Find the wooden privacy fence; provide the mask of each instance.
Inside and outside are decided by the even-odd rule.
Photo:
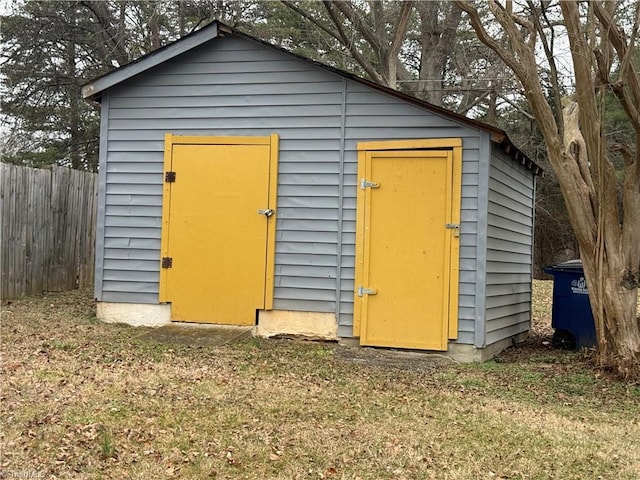
[[[61,167],[49,169],[37,169],[0,163],[0,264],[1,280],[0,299],[7,300],[30,294],[37,294],[46,291],[59,291],[92,285],[93,279],[96,223],[97,175]]]

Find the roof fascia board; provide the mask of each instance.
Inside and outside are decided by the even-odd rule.
[[[82,96],[86,99],[90,98],[95,99],[103,91],[128,79],[147,70],[163,63],[171,59],[203,44],[219,35],[219,24],[215,21],[195,32],[165,46],[143,57],[138,61],[134,61],[122,67],[112,71],[86,84],[82,88]]]

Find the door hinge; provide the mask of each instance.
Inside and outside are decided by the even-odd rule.
[[[362,297],[364,295],[373,295],[377,294],[377,290],[375,289],[370,289],[360,286],[357,291],[357,295],[360,297]]]
[[[172,183],[176,181],[176,172],[172,171],[169,171],[165,173],[165,182],[170,183]]]
[[[172,268],[173,261],[172,257],[163,257],[162,260],[161,264],[162,268]]]
[[[360,188],[364,190],[364,189],[369,188],[379,188],[380,186],[380,184],[375,182],[368,181],[364,179],[361,179],[360,184]]]

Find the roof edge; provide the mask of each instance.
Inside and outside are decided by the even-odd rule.
[[[488,132],[492,142],[496,144],[507,154],[526,168],[530,170],[536,175],[542,175],[545,171],[532,160],[511,141],[507,133],[503,130],[478,120],[472,119],[456,112],[430,103],[386,86],[381,85],[369,80],[303,56],[264,41],[238,30],[223,24],[219,24],[221,31],[224,27],[225,33],[233,34],[283,52],[298,59],[332,72],[342,77],[349,79],[410,103],[437,113],[474,128]]]
[[[492,142],[500,146],[503,151],[535,174],[540,176],[544,170],[513,144],[505,131],[493,126],[439,106],[430,103],[394,89],[381,85],[369,80],[300,55],[252,36],[215,20],[202,28],[168,44],[133,61],[92,80],[82,86],[82,95],[84,99],[99,101],[102,92],[134,76],[199,46],[208,41],[220,36],[232,34],[280,51],[299,60],[309,63],[338,75],[387,94],[422,108],[426,109],[463,124],[489,133]]]
[[[185,36],[118,68],[93,79],[82,86],[82,95],[84,99],[97,100],[103,91],[134,76],[192,49],[218,36],[222,32],[229,32],[229,27],[224,28],[218,21],[214,21],[204,27]]]

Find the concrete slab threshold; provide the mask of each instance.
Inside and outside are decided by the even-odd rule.
[[[141,339],[166,344],[175,344],[201,346],[219,346],[247,339],[252,337],[253,326],[234,326],[176,322],[164,326],[148,330],[137,338]]]

